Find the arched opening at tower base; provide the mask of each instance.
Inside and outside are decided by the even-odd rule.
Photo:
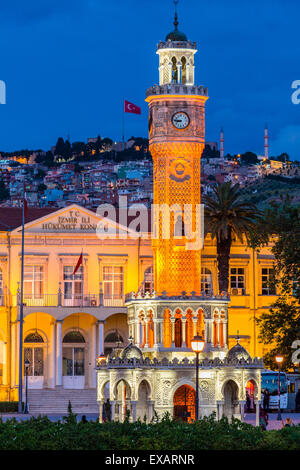
[[[232,380],[228,380],[224,386],[223,392],[224,396],[224,415],[230,419],[234,415],[239,414],[238,387],[236,383]]]
[[[176,391],[174,395],[173,401],[174,407],[174,418],[179,419],[185,422],[190,422],[195,420],[195,390],[191,386],[187,385],[181,385]]]

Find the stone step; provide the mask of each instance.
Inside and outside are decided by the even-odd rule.
[[[28,389],[28,396],[29,412],[36,414],[67,414],[69,400],[71,403],[73,413],[94,413],[98,414],[99,408],[96,398],[96,389],[60,389],[56,390],[50,389],[38,389],[40,390]]]

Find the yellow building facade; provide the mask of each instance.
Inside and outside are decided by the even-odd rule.
[[[96,385],[95,361],[99,355],[108,353],[117,346],[126,346],[131,331],[127,323],[126,292],[153,291],[153,255],[150,232],[140,233],[135,237],[99,236],[96,232],[97,225],[103,220],[93,212],[76,205],[72,205],[36,218],[30,208],[25,229],[24,290],[24,312],[23,357],[30,362],[28,383],[30,389],[94,389]],[[276,298],[268,283],[274,260],[270,245],[257,252],[235,240],[231,249],[230,269],[230,287],[231,295],[228,310],[228,347],[234,346],[238,332],[241,343],[253,357],[262,357],[268,347],[257,342],[258,331],[255,320]],[[1,400],[17,400],[20,311],[21,242],[20,209],[6,209],[0,216],[1,229],[0,244],[0,283],[1,295],[0,318],[0,340]],[[216,243],[207,236],[201,255],[201,291],[203,295],[218,295],[217,276]],[[82,251],[84,264],[73,277],[72,273]],[[108,223],[118,231],[118,224],[114,222]]]

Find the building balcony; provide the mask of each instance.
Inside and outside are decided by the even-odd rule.
[[[125,300],[124,296],[106,296],[102,293],[88,294],[82,294],[67,295],[61,292],[52,294],[32,295],[30,296],[24,295],[23,302],[23,309],[25,315],[36,312],[42,312],[53,314],[54,312],[68,314],[79,312],[84,312],[93,314],[101,312],[122,313],[126,313],[127,311],[124,301]],[[18,311],[21,304],[20,292],[13,298],[13,305],[18,307]],[[0,300],[0,307],[1,305],[1,298]]]

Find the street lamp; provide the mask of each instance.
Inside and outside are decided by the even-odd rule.
[[[25,369],[25,399],[24,414],[28,414],[28,371],[30,364],[29,360],[27,358],[24,363]]]
[[[199,384],[199,353],[203,351],[205,344],[205,342],[202,337],[197,334],[191,341],[191,346],[196,355],[196,387],[195,408],[195,419],[198,420],[199,416],[199,390],[198,392]]]
[[[275,357],[275,361],[277,362],[278,366],[278,411],[277,420],[282,420],[281,414],[280,403],[280,373],[281,365],[284,359],[284,358],[281,354],[277,354]]]

